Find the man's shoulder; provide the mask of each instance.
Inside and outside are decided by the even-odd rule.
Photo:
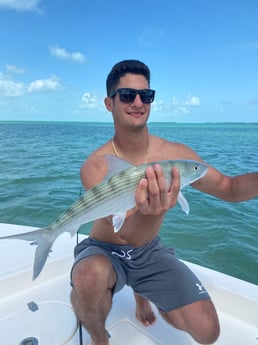
[[[87,158],[84,163],[84,164],[89,165],[94,167],[99,165],[99,164],[103,165],[104,162],[105,164],[105,155],[113,153],[112,152],[110,142],[108,142],[93,151]]]
[[[174,141],[167,140],[163,138],[155,136],[152,137],[153,147],[153,151],[155,152],[155,156],[161,156],[162,159],[180,159],[185,157],[185,155],[189,155],[189,153],[193,151],[186,145],[182,143]]]
[[[101,181],[105,176],[107,173],[107,169],[108,169],[106,160],[105,155],[109,153],[104,144],[103,146],[97,149],[89,155],[83,164],[81,168],[80,173],[81,179],[86,189],[90,188]]]
[[[106,164],[106,162],[104,154],[96,153],[98,152],[92,152],[94,153],[90,154],[83,164],[81,168],[81,171],[83,171],[87,170],[88,172],[92,172],[100,170],[103,170],[103,166],[107,165]]]

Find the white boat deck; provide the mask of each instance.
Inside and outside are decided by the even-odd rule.
[[[57,239],[46,265],[38,279],[33,282],[31,280],[35,246],[30,246],[28,242],[17,240],[0,240],[0,260],[1,264],[0,277],[0,345],[79,345],[79,337],[78,324],[70,303],[70,270],[73,260],[73,250],[75,243],[75,238],[71,239],[67,233]],[[215,345],[258,345],[258,286],[240,280],[193,264],[187,263],[200,278],[210,293],[218,310],[221,326],[221,336]],[[134,317],[135,307],[133,296],[130,288],[124,288],[121,292],[115,295],[112,310],[107,320],[106,327],[111,336],[109,345],[171,345],[188,345],[197,344],[187,333],[177,330],[166,324],[156,311],[158,318],[154,326],[144,327]],[[31,231],[32,228],[4,224],[0,224],[0,236],[20,232]],[[90,344],[90,339],[87,332],[83,329],[83,344]],[[34,337],[38,341],[33,343]]]

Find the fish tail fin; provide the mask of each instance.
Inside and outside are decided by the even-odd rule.
[[[1,237],[0,239],[17,239],[29,241],[31,245],[35,245],[37,246],[35,254],[33,270],[33,281],[37,278],[43,268],[46,261],[49,253],[56,238],[53,234],[48,227],[46,228],[42,228],[26,233],[18,234],[7,236]]]

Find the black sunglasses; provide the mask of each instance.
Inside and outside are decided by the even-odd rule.
[[[142,89],[124,88],[120,88],[115,90],[108,96],[111,98],[115,96],[118,92],[120,101],[124,103],[132,103],[135,99],[137,94],[139,94],[140,97],[142,102],[146,104],[152,103],[154,100],[155,94],[155,90],[149,89]]]

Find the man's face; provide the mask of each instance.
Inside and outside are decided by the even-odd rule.
[[[145,125],[148,119],[150,111],[150,104],[143,103],[141,99],[139,94],[137,94],[134,100],[130,103],[124,103],[120,101],[119,93],[114,96],[115,97],[105,99],[105,103],[108,110],[112,113],[114,120],[115,124],[119,125],[128,126],[141,127]],[[148,81],[146,79],[143,75],[140,75],[128,73],[123,77],[121,77],[117,89],[121,88],[144,89],[149,89]]]

